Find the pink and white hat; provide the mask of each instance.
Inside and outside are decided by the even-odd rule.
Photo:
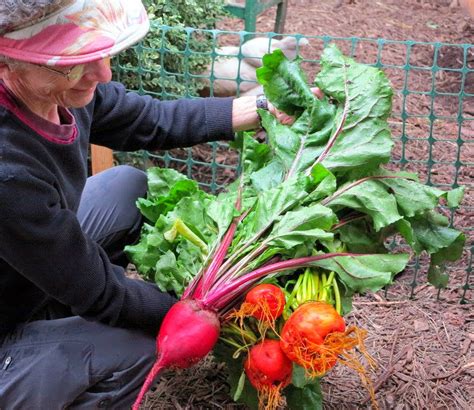
[[[14,59],[31,63],[58,66],[66,66],[82,64],[112,56],[133,45],[143,38],[149,30],[149,23],[146,11],[140,0],[58,0],[50,2],[50,6],[44,6],[31,20],[16,22],[13,26],[0,18],[0,54]]]

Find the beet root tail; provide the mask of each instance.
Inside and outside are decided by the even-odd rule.
[[[162,364],[161,360],[157,360],[148,374],[142,387],[132,407],[132,410],[139,410],[142,401],[145,395],[148,391],[153,383],[155,379],[160,372],[165,366]]]

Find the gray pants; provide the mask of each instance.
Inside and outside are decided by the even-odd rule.
[[[38,319],[21,326],[5,337],[0,337],[0,371],[0,410],[18,410],[93,409],[99,408],[120,409],[130,408],[155,358],[155,338],[138,331],[115,328],[67,314],[67,309],[51,304]],[[143,172],[127,166],[120,165],[88,179],[77,215],[85,232],[101,244],[115,263],[125,265],[126,259],[122,251],[124,246],[137,240],[141,224],[141,217],[135,205],[135,200],[146,193],[146,176]]]

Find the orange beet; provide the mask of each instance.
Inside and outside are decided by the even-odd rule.
[[[282,315],[285,305],[285,296],[281,288],[272,284],[260,284],[251,289],[247,294],[245,299],[245,303],[252,307],[251,316],[261,320],[273,321]]]
[[[270,410],[275,410],[284,404],[281,393],[281,390],[291,382],[293,366],[291,362],[281,349],[278,340],[266,339],[250,349],[250,350],[244,365],[245,372],[250,382],[256,389],[258,393],[259,403],[259,409]]]
[[[251,383],[257,390],[261,390],[265,386],[273,386],[277,385],[284,387],[290,384],[292,372],[292,363],[280,348],[279,340],[267,339],[262,342],[252,347],[244,364],[245,372]]]
[[[286,322],[282,330],[280,344],[282,349],[290,359],[306,369],[313,375],[322,375],[336,364],[338,355],[340,354],[339,344],[343,347],[345,338],[344,334],[345,328],[345,324],[344,319],[340,316],[332,305],[324,302],[307,302],[296,309]],[[329,335],[330,343],[327,343]]]

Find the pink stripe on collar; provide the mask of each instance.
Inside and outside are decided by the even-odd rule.
[[[4,107],[13,114],[23,123],[45,139],[51,142],[64,145],[73,143],[78,134],[75,118],[67,108],[60,107],[60,113],[62,120],[66,122],[59,125],[48,121],[32,112],[27,107],[20,103],[8,88],[2,83],[0,83],[0,105]]]

